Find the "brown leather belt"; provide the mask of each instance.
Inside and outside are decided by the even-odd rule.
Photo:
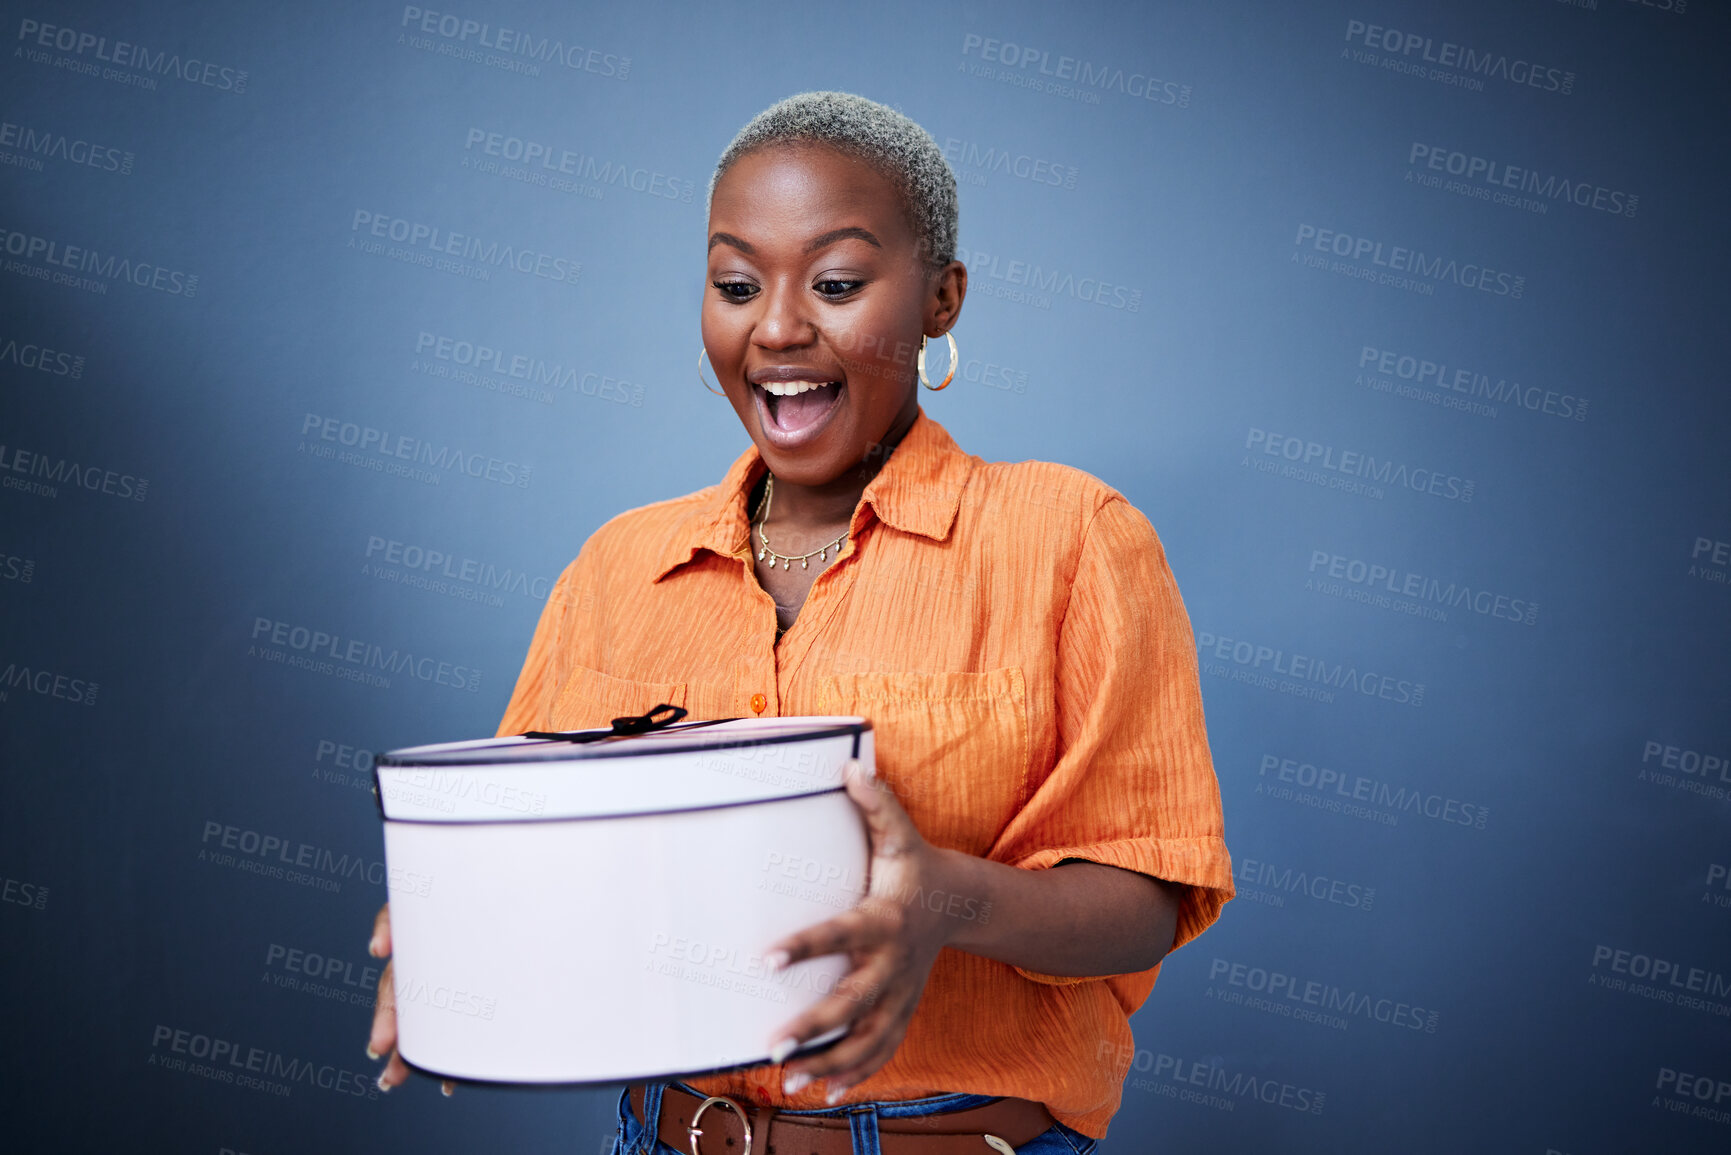
[[[946,1113],[899,1118],[878,1117],[880,1144],[884,1155],[990,1155],[1003,1149],[987,1143],[985,1135],[995,1136],[1012,1148],[1023,1145],[1052,1127],[1054,1119],[1042,1104],[1021,1098],[1003,1098],[978,1107]],[[785,1114],[775,1108],[728,1100],[744,1111],[751,1128],[751,1146],[747,1150],[741,1118],[722,1103],[712,1103],[699,1120],[698,1155],[852,1155],[853,1148],[848,1115],[815,1116]],[[693,1150],[690,1127],[705,1099],[668,1084],[664,1090],[655,1130],[658,1140],[683,1153]],[[631,1110],[640,1121],[644,1118],[644,1086],[629,1087]]]

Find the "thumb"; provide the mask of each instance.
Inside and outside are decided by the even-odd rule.
[[[849,795],[861,809],[869,815],[881,809],[888,789],[874,772],[858,759],[850,759],[842,766],[842,781]]]
[[[897,853],[917,836],[917,831],[895,795],[884,781],[872,774],[857,760],[851,760],[844,766],[844,783],[850,797],[859,808],[867,824],[874,854]]]

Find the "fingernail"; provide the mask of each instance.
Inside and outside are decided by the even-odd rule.
[[[767,955],[764,960],[767,972],[771,974],[779,972],[789,964],[789,955],[787,951],[777,950]]]
[[[848,1085],[843,1084],[834,1086],[830,1091],[826,1098],[827,1105],[834,1106],[840,1102],[851,1089]]]
[[[790,1096],[796,1095],[813,1082],[813,1077],[805,1073],[793,1073],[788,1075],[784,1081],[784,1094]]]
[[[381,945],[379,937],[375,935],[369,942],[368,953],[374,957],[381,957]]]
[[[381,1054],[374,1050],[370,1043],[369,1043],[366,1049],[366,1054],[369,1059],[376,1061],[382,1058]]]
[[[772,1063],[777,1064],[783,1063],[794,1051],[798,1045],[798,1040],[792,1037],[787,1037],[775,1043],[770,1052],[770,1059]]]
[[[388,1093],[392,1088],[390,1084],[386,1083],[384,1075],[382,1073],[376,1081],[377,1088],[382,1092]]]
[[[441,1094],[448,1098],[453,1096],[454,1092],[454,1086],[448,1082],[441,1082]]]

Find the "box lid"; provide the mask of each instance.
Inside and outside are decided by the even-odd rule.
[[[567,732],[559,737],[517,736],[409,747],[378,755],[373,765],[381,813],[387,821],[494,822],[613,817],[747,804],[842,789],[842,768],[850,758],[871,759],[871,722],[856,716],[796,716],[672,724],[629,735],[606,729]]]

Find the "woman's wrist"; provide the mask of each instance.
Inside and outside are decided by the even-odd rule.
[[[990,868],[1000,865],[962,851],[928,845],[931,852],[932,885],[924,889],[926,893],[914,897],[932,917],[939,946],[968,950],[981,942],[980,929],[990,922],[994,901]]]

